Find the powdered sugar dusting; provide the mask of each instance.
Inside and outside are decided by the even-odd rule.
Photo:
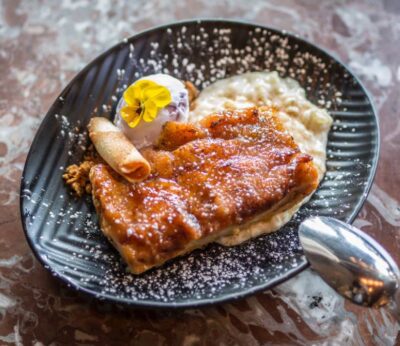
[[[200,22],[192,25],[179,24],[166,29],[162,41],[157,34],[145,39],[127,39],[116,48],[116,58],[106,84],[114,83],[112,88],[93,91],[86,101],[99,100],[89,112],[80,112],[72,117],[68,111],[69,94],[62,95],[59,101],[66,105],[52,121],[57,131],[57,144],[62,146],[61,156],[54,153],[49,161],[57,164],[57,173],[48,177],[39,174],[26,176],[23,194],[24,213],[29,234],[35,243],[41,260],[58,276],[64,277],[71,285],[94,292],[99,296],[128,301],[140,301],[177,304],[194,300],[205,302],[207,298],[221,298],[225,295],[238,296],[297,269],[304,263],[296,232],[299,221],[310,214],[334,215],[342,219],[348,218],[365,187],[372,163],[348,147],[372,145],[358,134],[358,129],[365,130],[365,123],[347,115],[347,109],[351,109],[355,117],[362,117],[371,110],[368,100],[359,88],[356,96],[345,92],[358,84],[328,58],[318,54],[311,48],[283,35],[261,28],[236,32],[222,23],[210,29]],[[235,247],[227,248],[214,244],[138,276],[128,273],[119,256],[99,230],[97,217],[90,199],[76,200],[61,183],[61,168],[81,160],[87,141],[84,125],[92,113],[112,117],[118,100],[125,88],[135,80],[145,75],[157,73],[166,73],[178,78],[191,81],[201,89],[220,79],[247,71],[277,70],[280,76],[296,79],[306,91],[310,101],[328,107],[335,121],[328,148],[328,171],[321,187],[310,202],[278,233],[258,238]],[[245,32],[247,37],[237,38]]]

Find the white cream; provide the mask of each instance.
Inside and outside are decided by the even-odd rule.
[[[251,72],[218,81],[202,91],[196,100],[194,107],[189,114],[189,121],[194,122],[199,120],[205,116],[219,110],[233,108],[242,108],[254,106],[270,105],[278,108],[278,116],[287,130],[292,136],[302,151],[312,156],[316,165],[321,180],[325,172],[327,136],[332,123],[332,119],[326,110],[318,107],[307,100],[304,89],[294,80],[289,78],[284,79],[280,78],[277,72]],[[297,205],[268,219],[259,219],[252,223],[237,227],[232,235],[221,238],[218,242],[227,246],[235,245],[264,233],[269,233],[277,230],[290,220],[303,203],[307,201],[309,197]]]
[[[116,109],[115,125],[123,131],[123,132],[134,145],[139,149],[154,144],[154,141],[157,140],[161,131],[163,124],[168,121],[180,121],[184,122],[188,121],[189,106],[188,93],[183,83],[179,80],[168,75],[160,74],[156,74],[143,77],[138,80],[150,80],[160,85],[164,86],[170,91],[172,100],[170,104],[159,110],[158,114],[154,121],[150,122],[141,121],[135,128],[130,128],[126,122],[122,119],[120,111],[126,104],[122,96]]]

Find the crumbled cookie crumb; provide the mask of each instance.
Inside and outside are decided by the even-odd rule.
[[[77,196],[81,197],[84,193],[91,194],[91,184],[89,178],[89,174],[90,170],[95,164],[99,162],[99,157],[95,152],[92,146],[91,146],[86,153],[83,160],[80,164],[74,164],[67,167],[64,174],[62,176],[66,183],[73,191]]]
[[[193,109],[195,100],[198,96],[199,95],[199,91],[194,85],[194,84],[189,81],[184,81],[185,88],[187,89],[189,95],[189,99],[190,109]]]

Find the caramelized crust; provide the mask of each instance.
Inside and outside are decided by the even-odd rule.
[[[95,205],[99,214],[102,230],[115,245],[134,273],[140,273],[167,260],[202,246],[230,232],[232,226],[242,224],[263,213],[273,213],[290,207],[309,194],[317,187],[318,175],[310,156],[302,153],[292,138],[283,128],[272,109],[249,109],[212,114],[197,124],[167,123],[160,138],[158,149],[147,148],[140,153],[150,162],[152,172],[149,178],[140,183],[130,184],[118,175],[107,165],[101,164],[92,167],[90,174]]]

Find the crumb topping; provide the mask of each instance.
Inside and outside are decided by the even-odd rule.
[[[78,197],[82,196],[86,193],[91,195],[91,186],[89,178],[89,173],[91,168],[97,163],[101,160],[98,155],[95,151],[93,146],[90,146],[88,150],[85,154],[82,162],[78,164],[74,164],[70,165],[65,169],[65,173],[62,176],[66,183]]]
[[[184,81],[185,88],[186,88],[188,92],[190,109],[191,111],[194,107],[194,102],[197,97],[198,97],[199,93],[199,91],[192,82],[188,81]]]

